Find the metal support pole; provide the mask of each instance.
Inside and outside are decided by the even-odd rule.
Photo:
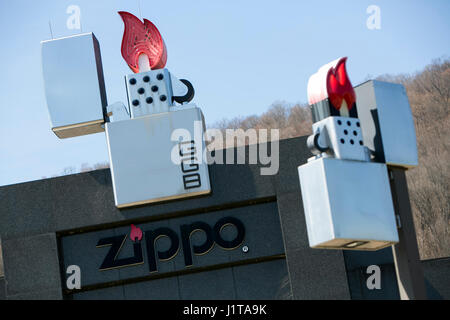
[[[415,229],[408,191],[405,170],[400,168],[393,167],[389,167],[390,184],[395,211],[397,216],[398,226],[399,243],[392,247],[395,266],[400,296],[401,300],[423,300],[427,299],[423,270],[420,259]]]

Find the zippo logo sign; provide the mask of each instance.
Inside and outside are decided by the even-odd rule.
[[[181,225],[179,233],[172,229],[167,227],[160,227],[153,230],[142,231],[141,229],[131,224],[130,235],[125,234],[111,237],[103,238],[98,241],[97,248],[102,247],[109,246],[109,250],[104,259],[99,269],[106,270],[136,265],[144,263],[143,249],[141,242],[144,233],[145,237],[147,261],[150,273],[157,272],[157,260],[167,261],[172,259],[178,254],[180,247],[180,241],[183,251],[185,267],[189,267],[193,265],[192,253],[199,255],[207,254],[215,244],[226,250],[231,250],[236,248],[242,244],[245,236],[245,228],[243,224],[239,219],[232,217],[225,217],[216,222],[213,227],[202,221],[196,221],[192,223]],[[133,247],[134,254],[132,257],[118,258],[123,245],[127,238],[134,242]],[[234,238],[230,240],[224,239],[220,231],[225,227],[230,225],[235,227],[237,232]],[[200,230],[205,234],[206,238],[202,244],[198,245],[191,245],[191,234]],[[170,241],[170,247],[164,250],[156,250],[155,246],[157,241],[162,237],[167,237]]]
[[[206,271],[211,267],[229,268],[236,264],[253,263],[270,259],[284,258],[284,247],[276,202],[269,202],[199,214],[125,226],[62,236],[59,240],[62,264],[61,269],[64,275],[68,266],[75,265],[80,266],[81,276],[81,289],[105,283],[115,283],[132,279],[157,278],[183,275],[186,272],[200,268]]]

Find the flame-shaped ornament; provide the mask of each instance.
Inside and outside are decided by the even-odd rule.
[[[136,225],[131,224],[130,239],[135,242],[137,238],[137,241],[141,241],[143,235],[142,230],[138,227],[134,226]]]
[[[121,50],[122,55],[128,65],[134,73],[139,73],[139,55],[145,55],[149,60],[150,69],[163,69],[167,61],[167,50],[163,38],[154,24],[145,18],[143,22],[135,16],[130,13],[121,10],[119,13],[124,23],[125,27],[122,41]]]
[[[340,110],[344,105],[349,111],[355,107],[356,99],[356,95],[346,71],[346,63],[347,57],[342,57],[327,64],[321,67],[318,72],[311,76],[308,83],[308,99],[310,106],[328,98],[331,106],[337,110]]]

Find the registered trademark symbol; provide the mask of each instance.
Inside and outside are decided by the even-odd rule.
[[[242,249],[243,252],[246,253],[250,250],[249,249],[248,246],[243,246]]]

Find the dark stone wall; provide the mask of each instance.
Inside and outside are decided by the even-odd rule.
[[[5,281],[3,276],[1,277],[0,278],[0,300],[5,300],[6,298],[6,294]]]
[[[439,259],[428,260],[422,261],[422,265],[424,269],[425,282],[427,290],[428,299],[439,300],[450,300],[450,258],[443,258]]]
[[[261,263],[245,265],[208,271],[141,282],[78,293],[70,296],[73,300],[96,299],[104,298],[125,300],[134,299],[150,299],[154,300],[165,299],[173,300],[186,299],[200,300],[219,299],[248,299],[255,300],[289,299],[289,287],[282,285],[287,274],[285,260],[281,259]]]

